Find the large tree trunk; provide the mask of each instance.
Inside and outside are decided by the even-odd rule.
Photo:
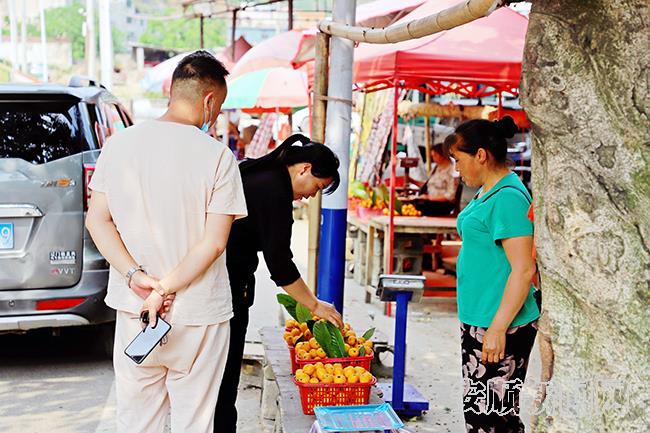
[[[533,126],[533,183],[536,217],[536,239],[542,275],[546,330],[552,342],[555,358],[547,399],[541,407],[537,430],[559,432],[650,432],[650,186],[650,40],[650,16],[647,0],[630,0],[626,2],[574,0],[535,0],[532,6],[522,76],[522,102]]]

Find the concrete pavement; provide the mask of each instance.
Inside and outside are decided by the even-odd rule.
[[[79,330],[71,330],[55,338],[43,332],[28,335],[0,335],[0,433],[106,433],[115,431],[115,399],[112,361],[85,353],[94,336]],[[413,384],[429,399],[431,409],[422,419],[409,421],[406,426],[414,432],[431,433],[463,433],[461,402],[462,389],[460,363],[460,340],[454,299],[426,299],[421,303],[410,307],[407,340],[407,382]],[[379,328],[392,339],[394,319],[383,316],[383,305],[375,300],[370,304],[364,304],[364,289],[348,278],[346,285],[344,318],[357,330],[364,330],[372,326]],[[280,324],[280,309],[274,295],[281,292],[271,281],[262,259],[256,277],[257,283],[256,300],[252,310],[247,341],[259,341],[258,328]],[[260,385],[261,381],[258,369],[254,365],[243,368],[238,405],[240,416],[240,433],[268,433],[273,428],[259,420]],[[307,222],[299,219],[294,226],[293,249],[298,266],[306,276]],[[537,380],[540,371],[538,349],[534,347],[528,377]],[[525,389],[523,407],[524,419],[528,425],[533,390]],[[391,364],[391,358],[382,356],[383,363]]]

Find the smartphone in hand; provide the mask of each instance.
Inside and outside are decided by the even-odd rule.
[[[143,314],[140,319],[148,325],[139,333],[129,345],[125,348],[124,353],[137,364],[141,364],[151,351],[155,348],[171,329],[171,325],[158,316],[156,326],[152,328],[147,317]]]

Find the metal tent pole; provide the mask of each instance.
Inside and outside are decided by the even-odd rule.
[[[389,201],[389,230],[384,242],[388,242],[388,268],[384,271],[392,275],[394,271],[394,219],[396,196],[396,174],[397,152],[398,115],[397,109],[399,96],[399,86],[395,82],[393,100],[393,123],[391,137],[391,148],[390,167],[391,173],[390,178]],[[389,316],[392,314],[392,303],[386,303],[385,314]]]
[[[334,37],[331,41],[331,49],[329,78],[326,137],[325,143],[336,153],[340,162],[339,172],[341,180],[339,188],[333,194],[323,197],[322,203],[321,252],[318,265],[318,287],[319,297],[334,304],[338,311],[343,311],[343,306],[345,255],[345,243],[347,228],[347,204],[352,98],[352,77],[354,42],[346,38]],[[332,15],[335,21],[344,24],[353,25],[355,20],[356,0],[334,0]]]

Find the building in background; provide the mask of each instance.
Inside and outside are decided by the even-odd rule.
[[[138,7],[138,2],[134,0],[111,0],[110,10],[111,12],[111,24],[124,35],[125,41],[125,48],[130,43],[138,41],[140,37],[145,31],[147,27],[147,22],[143,19],[139,17],[140,11]]]
[[[67,68],[71,67],[73,63],[72,52],[72,42],[63,38],[61,39],[49,39],[47,42],[47,52],[48,64],[62,68]],[[26,41],[26,46],[25,50],[28,61],[28,68],[27,73],[37,75],[41,72],[42,46],[40,38],[36,37],[28,37]],[[0,59],[11,59],[11,45],[8,38],[3,38],[0,44]]]
[[[49,38],[45,48],[47,56],[43,53],[44,49],[40,36],[40,22],[41,4],[44,10],[68,6],[72,4],[72,0],[0,0],[0,60],[11,66],[12,59],[16,56],[16,64],[13,72],[17,73],[19,68],[25,76],[34,75],[39,75],[45,70],[41,59],[48,58],[48,64],[63,68],[69,68],[73,62],[73,54],[72,41],[66,37]],[[10,21],[10,2],[13,2],[14,17],[16,27],[15,42],[16,46],[12,48]]]

